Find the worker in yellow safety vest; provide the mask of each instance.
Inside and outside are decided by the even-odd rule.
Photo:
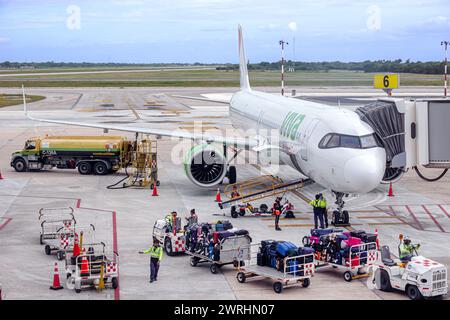
[[[161,247],[159,242],[155,237],[153,240],[153,245],[148,249],[144,251],[139,251],[140,254],[150,254],[150,281],[148,282],[152,283],[153,281],[157,281],[157,277],[161,259],[162,259],[163,251],[162,247]]]
[[[415,245],[411,244],[411,240],[407,237],[405,237],[399,246],[400,259],[402,262],[406,262],[411,261],[411,259],[414,255],[415,252],[420,248],[420,244]]]
[[[319,207],[320,207],[322,212],[325,226],[325,228],[328,228],[328,223],[327,206],[327,202],[325,198],[322,193],[319,194],[320,198]]]
[[[321,208],[321,204],[320,195],[316,193],[315,197],[316,198],[309,203],[313,208],[314,217],[314,221],[315,229],[318,229],[319,226],[318,223],[320,220],[320,228],[324,229],[323,212],[322,214],[323,209]]]

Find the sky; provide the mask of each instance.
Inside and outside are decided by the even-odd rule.
[[[91,0],[86,1],[44,0],[0,0],[0,61],[39,62],[45,61],[84,62],[151,63],[237,63],[237,25],[242,23],[247,57],[251,63],[280,60],[279,40],[288,41],[285,58],[301,61],[359,61],[381,59],[399,59],[417,61],[441,60],[443,56],[442,40],[450,40],[450,0],[444,0],[276,0],[131,0],[127,1],[111,0],[107,1]]]

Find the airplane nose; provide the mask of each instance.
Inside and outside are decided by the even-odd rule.
[[[346,184],[359,193],[363,193],[370,192],[378,186],[383,177],[385,169],[385,162],[383,158],[373,155],[360,155],[362,156],[357,156],[347,161],[344,168],[344,175],[346,182]]]

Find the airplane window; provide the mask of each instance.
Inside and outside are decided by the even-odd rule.
[[[333,133],[329,133],[322,138],[319,144],[319,148],[325,149],[341,147],[345,148],[364,149],[378,147],[383,147],[381,143],[375,134],[373,134],[362,136],[358,136],[344,135]]]
[[[340,146],[339,135],[335,134],[333,134],[328,142],[326,146],[326,148],[331,148],[338,147]]]
[[[361,148],[359,137],[355,136],[341,135],[341,137],[340,146],[346,148]]]
[[[362,148],[371,148],[379,146],[374,134],[369,134],[371,135],[362,136],[360,137],[361,145]]]

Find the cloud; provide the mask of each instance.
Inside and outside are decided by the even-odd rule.
[[[291,31],[296,31],[297,29],[297,23],[295,22],[290,22],[288,25],[289,29],[293,30]]]

